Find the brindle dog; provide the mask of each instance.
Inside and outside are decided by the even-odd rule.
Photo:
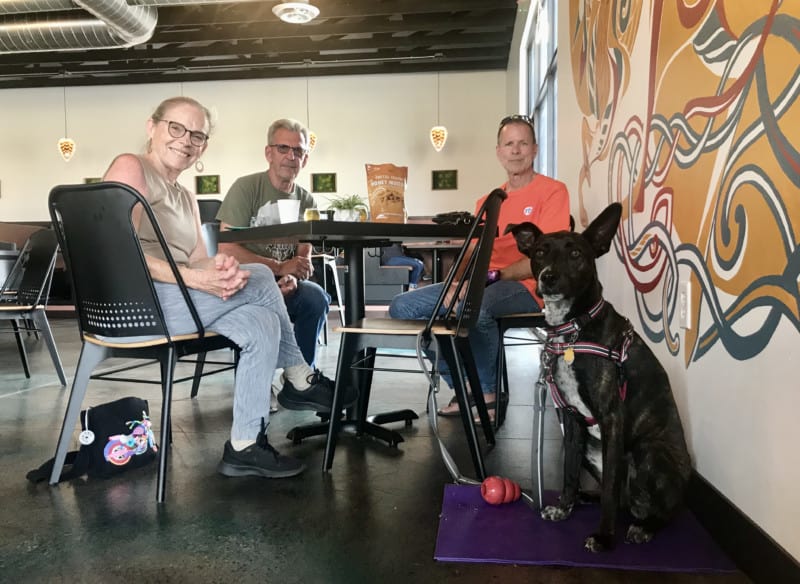
[[[621,207],[617,202],[607,208],[580,234],[565,231],[545,234],[531,222],[510,226],[506,230],[514,233],[519,250],[531,259],[532,272],[538,283],[538,292],[543,299],[549,339],[542,353],[542,367],[553,397],[561,412],[565,442],[564,482],[558,505],[544,507],[541,514],[544,519],[556,521],[567,519],[578,498],[580,469],[584,463],[600,484],[601,521],[598,529],[585,540],[585,548],[595,552],[613,548],[615,540],[615,524],[619,506],[627,507],[635,519],[627,531],[626,541],[638,543],[650,541],[656,531],[672,518],[682,505],[691,465],[678,412],[666,373],[654,354],[633,329],[629,321],[604,300],[594,261],[609,250],[621,217]]]

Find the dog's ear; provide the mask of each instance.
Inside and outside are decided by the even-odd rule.
[[[503,234],[511,233],[513,234],[520,252],[529,257],[536,239],[544,233],[535,225],[529,222],[525,222],[520,224],[508,224]]]
[[[613,239],[615,235],[621,218],[622,208],[621,204],[615,202],[610,205],[596,218],[591,222],[582,235],[590,244],[595,251],[596,257],[600,257],[609,251]]]

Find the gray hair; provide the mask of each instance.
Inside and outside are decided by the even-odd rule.
[[[197,108],[202,112],[209,126],[208,134],[210,135],[213,130],[213,125],[211,113],[208,109],[197,101],[189,97],[179,96],[166,99],[160,103],[151,116],[152,120],[163,120],[171,108],[181,105],[189,105]]]
[[[308,145],[309,141],[309,131],[302,123],[294,119],[287,119],[285,118],[274,121],[269,127],[267,136],[268,144],[273,144],[274,135],[278,130],[283,129],[300,134],[305,144]]]

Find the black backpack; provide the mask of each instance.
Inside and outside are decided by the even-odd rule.
[[[152,462],[157,456],[157,447],[149,416],[149,406],[146,400],[135,397],[126,397],[115,401],[88,408],[80,413],[82,431],[79,436],[80,448],[76,451],[68,452],[59,481],[69,480],[87,474],[91,477],[107,478],[133,468],[138,468]],[[54,458],[26,474],[27,479],[33,482],[40,482],[49,479],[54,463]]]

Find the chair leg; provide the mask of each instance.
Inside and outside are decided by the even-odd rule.
[[[335,259],[334,260],[326,261],[326,266],[331,269],[332,275],[337,296],[339,311],[340,322],[341,326],[345,326],[345,313],[344,302],[339,282]]]
[[[540,509],[544,507],[543,500],[543,458],[544,436],[544,421],[546,409],[547,386],[541,376],[534,387],[535,397],[535,405],[534,428],[537,437],[535,450],[532,450],[532,464],[531,469],[535,468],[536,476],[537,493],[538,497],[537,501]]]
[[[463,357],[472,358],[467,338],[456,339],[448,335],[439,337],[438,342],[443,358],[448,365],[452,376],[455,394],[459,404],[459,408],[477,479],[481,481],[486,478],[485,466],[479,444],[471,409],[469,403],[465,381],[465,373],[461,363]],[[483,422],[491,434],[491,429],[488,425],[488,416],[483,403],[483,413],[487,419]],[[478,399],[483,400],[482,396],[478,398],[474,397],[476,404]],[[480,385],[476,391],[480,394]],[[478,405],[479,413],[482,406]],[[466,349],[460,345],[466,345]],[[473,388],[473,397],[475,393]]]
[[[376,349],[375,347],[369,347],[363,350],[363,366],[365,370],[355,371],[357,383],[359,390],[359,397],[357,403],[356,434],[359,436],[363,435],[364,427],[364,423],[367,419],[369,401],[371,394],[371,386],[373,378]]]
[[[55,454],[54,464],[49,481],[51,485],[57,484],[61,475],[73,431],[78,421],[81,406],[86,393],[92,371],[107,357],[108,352],[106,348],[88,343],[83,343],[76,372],[74,378],[62,427]]]
[[[196,362],[194,376],[192,383],[191,392],[190,396],[192,399],[196,397],[199,389],[199,385],[201,380],[205,361],[207,353],[203,352],[197,354],[196,358]]]
[[[66,387],[67,383],[62,364],[47,316],[44,310],[37,310],[32,313],[32,319],[36,329],[42,333],[53,363],[62,386]]]
[[[496,363],[495,396],[495,403],[496,407],[495,414],[494,429],[496,430],[501,426],[504,421],[505,415],[505,410],[502,406],[502,401],[504,394],[508,392],[508,382],[505,358],[505,348],[504,341],[505,331],[502,325],[498,325],[499,334],[498,343],[498,351]]]
[[[26,378],[30,378],[30,369],[25,346],[19,324],[16,319],[12,319],[11,322],[14,332],[23,368]]]
[[[163,396],[161,418],[160,448],[158,460],[158,469],[156,499],[157,503],[163,503],[165,499],[165,488],[167,476],[167,470],[168,452],[172,444],[171,421],[171,407],[173,376],[177,359],[174,349],[169,347],[161,357],[162,394]]]
[[[342,400],[344,396],[344,388],[351,377],[354,383],[360,378],[355,375],[360,372],[353,372],[350,367],[354,358],[358,341],[358,335],[342,333],[341,337],[332,407],[332,414],[329,420],[326,445],[323,461],[323,473],[331,469],[339,432],[341,428],[341,418]],[[359,394],[358,404],[363,400],[368,401],[368,396]],[[345,373],[350,372],[354,374],[350,376]]]
[[[489,419],[488,412],[481,387],[479,376],[472,352],[471,346],[467,339],[459,337],[453,340],[461,358],[461,362],[470,388],[473,400],[481,422],[487,444],[491,445],[495,445],[495,439],[493,425]],[[472,416],[470,407],[470,416]]]

